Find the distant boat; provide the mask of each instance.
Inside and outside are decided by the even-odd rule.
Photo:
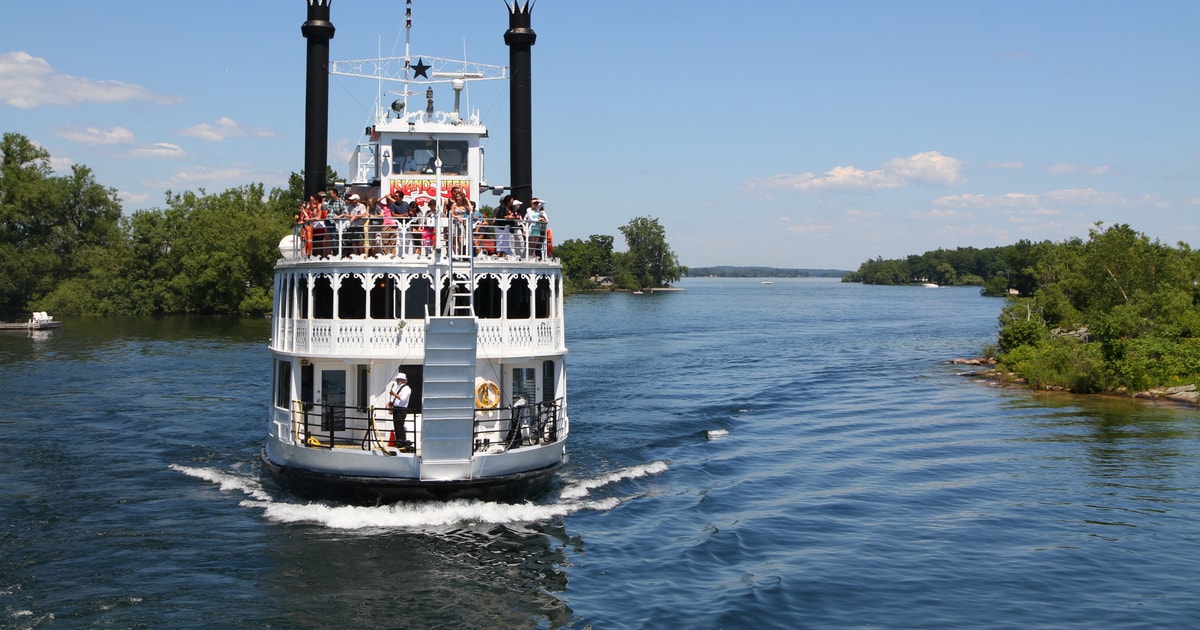
[[[774,283],[770,280],[763,280],[762,279],[761,284],[765,285],[769,285]]]
[[[639,290],[637,290],[633,292],[633,295],[642,295],[644,294],[643,291]]]
[[[25,322],[9,323],[0,323],[0,330],[45,330],[57,328],[62,326],[62,322],[56,321],[47,312],[35,312],[29,320]]]
[[[926,288],[940,288],[938,284],[934,283],[923,283],[922,286]]]

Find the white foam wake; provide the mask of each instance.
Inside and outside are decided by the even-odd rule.
[[[627,479],[634,479],[660,473],[668,469],[667,463],[660,461],[656,461],[648,464],[630,467],[616,471],[595,479],[588,479],[576,482],[563,489],[560,495],[562,499],[575,499],[585,497],[594,489]]]
[[[189,467],[175,464],[171,464],[169,468],[183,474],[217,484],[222,491],[239,491],[254,499],[262,501],[270,501],[272,497],[263,488],[259,481],[250,477],[240,476],[214,469]]]
[[[351,530],[436,528],[467,523],[503,524],[544,521],[582,511],[609,511],[636,496],[586,499],[593,489],[626,479],[635,479],[664,471],[668,467],[663,461],[618,470],[598,478],[576,482],[567,486],[556,502],[549,504],[510,504],[471,500],[408,502],[377,506],[361,506],[281,501],[266,491],[257,479],[211,468],[197,468],[171,464],[171,469],[218,485],[221,490],[240,492],[246,496],[240,505],[261,509],[268,520],[283,523],[315,523],[331,529]]]

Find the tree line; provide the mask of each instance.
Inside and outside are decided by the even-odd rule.
[[[74,164],[69,175],[55,175],[50,165],[50,153],[19,133],[5,133],[0,141],[0,269],[0,318],[9,319],[30,310],[45,310],[57,315],[264,314],[272,309],[273,276],[280,238],[290,232],[303,197],[303,174],[291,173],[287,187],[268,190],[261,184],[250,184],[215,193],[166,191],[164,206],[124,215],[116,189],[101,185],[87,166]],[[677,280],[684,271],[665,239],[665,232],[656,219],[638,217],[620,229],[628,246],[628,252],[614,252],[612,236],[592,236],[587,242],[570,240],[556,246],[556,255],[562,260],[568,290],[588,289],[605,277],[621,288],[660,287]],[[330,168],[326,181],[338,180]]]
[[[984,353],[999,360],[998,373],[1021,380],[1036,388],[1063,389],[1079,393],[1122,392],[1131,394],[1151,388],[1200,383],[1200,255],[1183,242],[1172,247],[1144,235],[1123,224],[1108,227],[1097,222],[1086,240],[1074,238],[1059,243],[1022,241],[1005,247],[941,249],[901,259],[867,261],[843,280],[875,284],[903,284],[928,281],[944,285],[980,285],[983,295],[1006,296],[997,341],[984,349]]]
[[[1116,392],[1131,394],[1153,388],[1200,383],[1200,254],[1182,242],[1173,247],[1148,237],[1123,224],[1105,227],[1098,222],[1085,240],[1075,238],[1059,243],[1044,242],[1021,248],[1020,277],[1031,285],[1010,298],[1001,314],[998,341],[993,350],[1003,371],[1021,378],[1036,388],[1064,389],[1079,393]]]
[[[571,239],[554,246],[554,254],[561,260],[567,292],[603,290],[607,289],[634,290],[666,287],[688,273],[688,268],[680,265],[677,257],[666,240],[665,230],[657,218],[637,217],[619,229],[625,239],[627,248],[625,252],[614,252],[614,237],[609,235],[591,235],[587,240]]]
[[[165,207],[124,214],[116,190],[98,183],[89,167],[74,164],[69,175],[53,175],[49,152],[18,133],[6,133],[0,143],[0,264],[7,272],[0,277],[0,311],[6,318],[27,310],[45,310],[56,314],[149,315],[172,313],[223,314],[263,314],[271,311],[274,262],[278,257],[278,240],[290,230],[302,193],[302,178],[293,174],[290,188],[265,191],[261,183],[236,187],[217,194],[166,191]]]

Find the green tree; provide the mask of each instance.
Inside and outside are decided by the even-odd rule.
[[[678,263],[678,259],[666,242],[665,231],[656,218],[637,217],[626,225],[619,228],[626,240],[628,270],[642,287],[665,287],[671,282],[678,281],[683,269]]]
[[[65,290],[76,292],[91,285],[85,282],[76,282],[64,288],[64,283],[85,277],[94,269],[110,268],[112,249],[120,246],[122,236],[119,227],[121,207],[115,190],[101,186],[86,166],[74,165],[69,176],[53,176],[49,164],[50,154],[20,134],[6,133],[0,141],[0,225],[0,265],[6,272],[0,275],[0,311],[10,313],[21,310],[53,292]],[[89,295],[75,295],[72,300],[84,306],[91,302]]]

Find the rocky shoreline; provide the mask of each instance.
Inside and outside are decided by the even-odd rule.
[[[947,364],[985,367],[986,369],[964,372],[960,376],[988,381],[997,385],[1027,385],[1024,379],[1019,378],[1012,374],[1005,374],[996,369],[996,360],[991,358],[960,358],[948,360]],[[1132,398],[1154,401],[1166,401],[1195,407],[1200,406],[1200,390],[1193,384],[1172,387],[1152,389],[1134,393]],[[1061,387],[1048,387],[1041,391],[1066,391]],[[1109,395],[1124,395],[1124,392],[1108,392]]]

